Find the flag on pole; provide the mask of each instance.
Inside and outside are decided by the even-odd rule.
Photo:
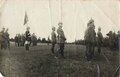
[[[25,12],[24,23],[24,25],[27,24],[28,20],[27,12]]]

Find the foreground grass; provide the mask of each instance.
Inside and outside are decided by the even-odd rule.
[[[50,47],[52,46],[48,45],[39,45],[41,46],[30,47],[30,51],[29,52],[25,51],[24,47],[16,47],[12,46],[10,51],[6,50],[5,51],[1,51],[0,62],[1,72],[7,77],[97,77],[97,71],[96,64],[99,64],[101,68],[101,75],[105,77],[111,77],[116,68],[117,68],[118,64],[118,52],[117,52],[110,54],[111,53],[108,49],[104,48],[102,49],[109,58],[111,62],[111,64],[107,63],[105,59],[102,55],[98,55],[96,51],[96,59],[91,62],[92,63],[87,62],[85,58],[84,59],[84,55],[85,47],[84,46],[74,45],[66,45],[65,50],[65,59],[59,58],[60,59],[55,59],[53,55],[51,54]]]

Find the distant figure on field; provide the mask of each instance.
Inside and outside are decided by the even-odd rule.
[[[114,43],[115,41],[114,36],[112,31],[108,31],[110,32],[106,35],[109,37],[109,46],[112,51],[114,47]]]
[[[21,36],[21,46],[24,46],[25,42],[25,35],[23,33]]]
[[[9,41],[10,37],[9,39],[8,27],[5,32],[5,49],[8,49],[6,48],[10,49],[10,39]]]
[[[57,35],[58,39],[58,43],[60,47],[60,52],[62,57],[64,58],[64,49],[66,38],[64,34],[64,32],[62,28],[63,26],[62,27],[63,23],[61,22],[57,24],[59,25],[57,26],[59,26],[57,30],[58,37]]]
[[[30,44],[31,40],[30,27],[27,27],[25,34],[25,39],[26,39],[25,44],[25,48],[28,52]]]
[[[47,42],[48,46],[51,41],[49,37],[48,36]]]
[[[52,27],[51,40],[52,45],[51,50],[54,55],[54,50],[56,42],[56,38],[55,27]]]
[[[15,41],[15,46],[18,46],[18,34],[17,33],[14,39]]]
[[[97,40],[98,52],[100,55],[101,51],[101,47],[103,43],[103,36],[101,32],[101,27],[98,28],[97,36]]]
[[[37,37],[34,32],[31,37],[31,39],[33,46],[37,46]]]
[[[88,61],[89,61],[94,58],[94,51],[96,40],[96,34],[95,29],[94,20],[92,19],[88,22],[87,26],[87,30],[85,32],[84,41],[85,39],[86,49],[86,56]]]
[[[21,36],[19,32],[18,37],[18,47],[22,46],[21,45]]]
[[[5,28],[3,27],[1,32],[0,33],[0,46],[1,50],[4,49],[5,49]]]

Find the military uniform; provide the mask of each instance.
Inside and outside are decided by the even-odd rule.
[[[4,48],[5,50],[5,35],[4,31],[1,31],[0,34],[0,48],[3,49]]]
[[[111,31],[106,35],[109,36],[109,46],[111,50],[113,50],[114,44],[114,39],[113,32]]]
[[[16,35],[14,39],[15,41],[15,46],[18,46],[18,36]]]
[[[5,32],[5,48],[11,49],[10,48],[10,44],[9,37],[9,33],[7,32]]]
[[[21,36],[22,35],[18,34],[18,47],[22,46],[21,45]]]
[[[34,33],[31,38],[33,45],[34,46],[38,45],[37,44],[37,37]]]
[[[51,41],[52,45],[51,49],[52,53],[54,53],[54,49],[56,42],[56,35],[55,31],[52,31],[51,36]]]
[[[103,42],[103,36],[100,30],[99,32],[98,30],[97,35],[98,36],[97,39],[98,51],[99,55],[101,51],[101,47]]]
[[[95,21],[91,20],[90,20],[88,24],[88,27],[86,31],[85,32],[84,41],[85,39],[86,49],[86,56],[88,61],[91,60],[94,56],[94,51],[96,39],[96,33],[94,29],[95,27],[93,23]]]
[[[29,50],[29,46],[31,41],[31,36],[29,31],[26,31],[25,33],[26,39],[25,37],[26,40],[25,45],[25,49],[28,50]]]
[[[25,41],[25,37],[23,33],[21,36],[21,46],[24,46]]]
[[[58,28],[57,30],[58,38],[58,43],[60,47],[60,52],[62,56],[63,58],[64,56],[64,46],[66,39],[65,34],[64,36],[64,32],[62,28]]]

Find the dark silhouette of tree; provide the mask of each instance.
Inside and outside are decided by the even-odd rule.
[[[43,43],[47,43],[47,42],[46,38],[42,38],[41,42]]]
[[[14,38],[10,38],[10,41],[13,42],[15,41]]]
[[[39,37],[37,41],[40,43],[42,41],[40,37]]]

